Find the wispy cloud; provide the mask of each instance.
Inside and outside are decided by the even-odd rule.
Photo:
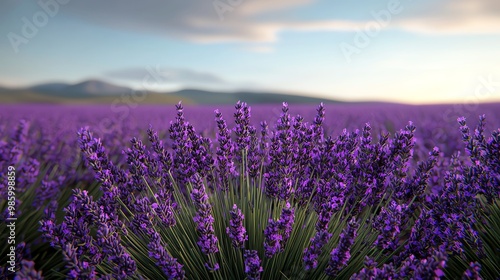
[[[145,0],[141,1],[133,0],[86,0],[86,1],[70,1],[60,12],[72,17],[80,19],[90,24],[121,30],[152,33],[161,36],[177,38],[200,43],[216,43],[239,42],[246,43],[246,47],[242,48],[250,51],[267,52],[270,48],[248,46],[248,44],[277,42],[280,32],[288,31],[311,32],[319,31],[342,32],[357,32],[373,20],[370,15],[370,11],[365,11],[366,19],[350,19],[347,13],[340,19],[335,11],[335,4],[327,5],[332,11],[332,16],[328,18],[323,12],[321,19],[312,17],[307,19],[299,18],[301,8],[320,9],[324,3],[316,0],[216,0],[212,1],[198,0]],[[387,28],[427,34],[469,34],[500,33],[500,0],[443,0],[433,1],[429,0],[420,2],[401,0],[405,8],[403,12],[394,16]],[[0,2],[0,15],[10,12],[20,5],[18,0],[6,0]],[[221,11],[216,8],[216,2],[225,5],[223,21],[220,16]],[[362,5],[338,3],[350,6],[347,10],[358,11]],[[388,4],[399,0],[387,0]],[[363,4],[364,0],[357,3]]]
[[[360,20],[341,20],[333,18],[319,21],[315,20],[298,20],[279,12],[285,10],[293,9],[303,6],[315,4],[313,0],[277,0],[273,1],[259,0],[240,0],[237,5],[225,11],[224,20],[221,19],[212,1],[191,0],[175,1],[163,1],[147,0],[143,1],[127,0],[89,0],[87,1],[75,1],[65,9],[69,12],[85,20],[113,28],[132,30],[146,30],[160,35],[171,36],[202,43],[241,42],[275,42],[278,38],[278,34],[283,31],[357,31],[372,19]],[[500,2],[496,0],[483,0],[479,1],[463,0],[444,0],[429,2],[427,9],[412,10],[410,6],[393,21],[389,27],[411,32],[457,34],[496,33],[500,33]]]
[[[278,32],[283,28],[283,24],[270,22],[259,18],[270,12],[284,10],[312,3],[312,0],[276,0],[272,1],[260,0],[242,0],[240,5],[229,10],[222,21],[219,13],[214,5],[215,1],[192,0],[174,1],[164,1],[146,0],[142,1],[130,0],[110,0],[106,1],[94,0],[76,1],[66,7],[66,12],[81,19],[111,28],[140,31],[146,30],[160,35],[176,37],[198,42],[239,42],[274,41]]]
[[[92,24],[114,29],[136,32],[147,32],[162,36],[171,37],[201,43],[225,43],[229,42],[256,43],[270,43],[278,41],[280,32],[288,31],[311,32],[320,31],[343,32],[357,32],[374,18],[353,20],[346,18],[340,19],[335,17],[319,19],[300,19],[296,17],[301,7],[313,7],[322,4],[313,0],[240,0],[236,1],[218,0],[214,1],[196,0],[168,0],[164,1],[150,0],[139,1],[135,0],[88,0],[84,1],[72,1],[64,7],[62,12],[72,17],[80,19]],[[442,0],[440,1],[426,1],[418,4],[407,1],[401,1],[405,6],[404,11],[394,17],[386,28],[403,30],[410,32],[428,34],[500,34],[500,0]],[[7,0],[0,3],[0,15],[12,10],[19,5],[17,1]],[[246,50],[269,51],[269,48],[246,47]],[[226,9],[222,11],[215,6],[217,2],[224,3]],[[283,12],[294,9],[298,12],[293,13]]]
[[[271,53],[275,50],[274,49],[272,46],[268,45],[251,45],[244,48],[244,49],[251,52],[260,53]]]
[[[432,34],[495,34],[500,33],[500,2],[496,0],[483,0],[479,1],[461,0],[447,0],[439,2],[433,2],[434,6],[426,10],[417,11],[406,16],[395,22],[395,26],[408,31]]]

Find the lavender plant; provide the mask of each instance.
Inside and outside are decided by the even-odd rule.
[[[17,216],[16,277],[38,279],[267,279],[437,279],[441,278],[492,279],[500,277],[500,201],[499,178],[500,129],[487,135],[486,117],[481,115],[475,130],[470,129],[464,118],[458,119],[457,139],[464,143],[465,153],[452,156],[423,141],[416,126],[391,119],[403,129],[396,131],[393,125],[379,125],[389,118],[373,120],[360,130],[341,129],[335,122],[352,125],[340,116],[331,120],[325,113],[327,106],[321,104],[312,115],[307,112],[295,115],[285,102],[275,126],[260,119],[254,120],[253,112],[245,102],[238,102],[235,108],[233,129],[223,117],[223,110],[215,111],[215,127],[198,129],[185,117],[184,106],[178,104],[168,129],[156,131],[152,127],[164,127],[163,121],[150,125],[145,134],[137,127],[127,130],[115,126],[116,137],[92,132],[92,126],[84,126],[75,137],[76,127],[60,144],[44,141],[51,138],[38,125],[22,120],[10,134],[3,127],[0,142],[0,168],[13,165],[22,175],[16,179],[16,212],[8,212],[8,199],[0,201],[1,219]],[[1,276],[12,276],[5,265],[6,249],[1,249]],[[8,190],[6,176],[0,177],[0,194],[7,199]],[[7,237],[7,228],[3,222],[0,226],[1,238]]]

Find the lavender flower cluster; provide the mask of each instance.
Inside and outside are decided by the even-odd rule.
[[[364,124],[361,130],[350,130],[330,124],[335,121],[326,117],[327,106],[320,104],[313,115],[297,114],[284,102],[274,127],[262,119],[254,120],[252,109],[243,101],[235,105],[234,126],[224,118],[226,110],[210,112],[216,123],[199,131],[184,115],[185,108],[179,103],[168,128],[156,131],[153,127],[164,127],[164,122],[153,123],[144,134],[137,128],[127,130],[125,124],[115,126],[115,136],[97,137],[92,126],[85,126],[59,143],[54,141],[36,125],[22,119],[10,135],[2,125],[0,143],[0,169],[12,164],[21,175],[16,180],[16,213],[7,212],[7,202],[0,202],[1,219],[35,217],[35,226],[27,227],[26,242],[17,245],[16,273],[19,278],[38,279],[61,276],[72,279],[273,279],[277,277],[323,279],[334,277],[343,279],[434,279],[459,277],[475,279],[500,277],[498,265],[500,209],[500,128],[487,135],[486,117],[481,115],[476,126],[470,129],[465,118],[457,118],[456,133],[466,152],[461,154],[457,143],[438,148],[431,145],[412,122],[404,124],[394,118],[378,119],[379,123],[392,123],[385,126],[373,122]],[[53,266],[43,265],[45,251],[53,255]],[[6,178],[0,176],[0,194],[6,198]],[[9,274],[5,267],[0,267],[1,276]],[[394,130],[394,122],[404,129]]]

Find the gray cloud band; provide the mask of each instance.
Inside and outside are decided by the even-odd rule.
[[[159,35],[204,43],[241,42],[272,42],[277,40],[280,31],[308,31],[357,32],[366,25],[372,23],[374,19],[360,20],[341,20],[332,18],[320,21],[314,20],[301,20],[278,13],[270,21],[268,17],[260,17],[271,13],[314,4],[314,0],[277,0],[273,1],[259,0],[246,1],[242,0],[221,0],[207,1],[195,0],[173,1],[98,0],[72,1],[70,5],[65,5],[71,0],[38,0],[39,11],[20,19],[19,30],[13,30],[6,35],[16,54],[22,45],[26,44],[38,34],[39,30],[48,24],[50,20],[60,12],[63,5],[65,15],[110,28],[125,30],[132,32],[147,32]],[[500,3],[496,0],[473,1],[465,0],[455,0],[436,3],[430,8],[423,9],[408,10],[391,23],[391,28],[401,29],[409,32],[440,33],[500,33]],[[370,32],[374,32],[378,29],[373,23]]]

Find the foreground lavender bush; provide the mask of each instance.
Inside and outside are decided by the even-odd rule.
[[[386,132],[375,136],[369,123],[360,131],[344,131],[336,137],[325,133],[325,108],[321,104],[310,124],[303,117],[291,115],[286,103],[273,130],[264,122],[259,129],[252,125],[250,106],[239,101],[234,114],[235,125],[232,130],[221,111],[214,111],[216,135],[214,141],[200,133],[186,119],[180,104],[167,132],[149,128],[146,135],[137,134],[123,150],[123,159],[106,149],[113,140],[96,138],[87,126],[78,132],[78,142],[86,167],[92,170],[94,178],[78,175],[84,173],[77,157],[70,178],[57,178],[58,171],[40,168],[34,153],[27,150],[27,122],[21,122],[10,142],[1,142],[2,156],[19,169],[31,170],[18,185],[25,191],[19,198],[20,211],[31,214],[35,222],[21,224],[30,236],[22,236],[28,245],[19,245],[18,277],[92,279],[325,279],[332,277],[343,279],[434,279],[439,278],[494,279],[500,276],[500,201],[500,129],[488,136],[484,134],[485,117],[481,116],[477,127],[472,134],[465,120],[460,117],[458,135],[465,144],[466,154],[445,158],[437,148],[430,149],[426,158],[415,159],[416,150],[415,127],[411,122],[391,137]],[[70,179],[82,181],[73,190],[61,186],[76,184]],[[3,176],[1,192],[6,190]],[[171,139],[163,139],[158,135],[166,135]],[[42,186],[42,193],[34,186]]]

